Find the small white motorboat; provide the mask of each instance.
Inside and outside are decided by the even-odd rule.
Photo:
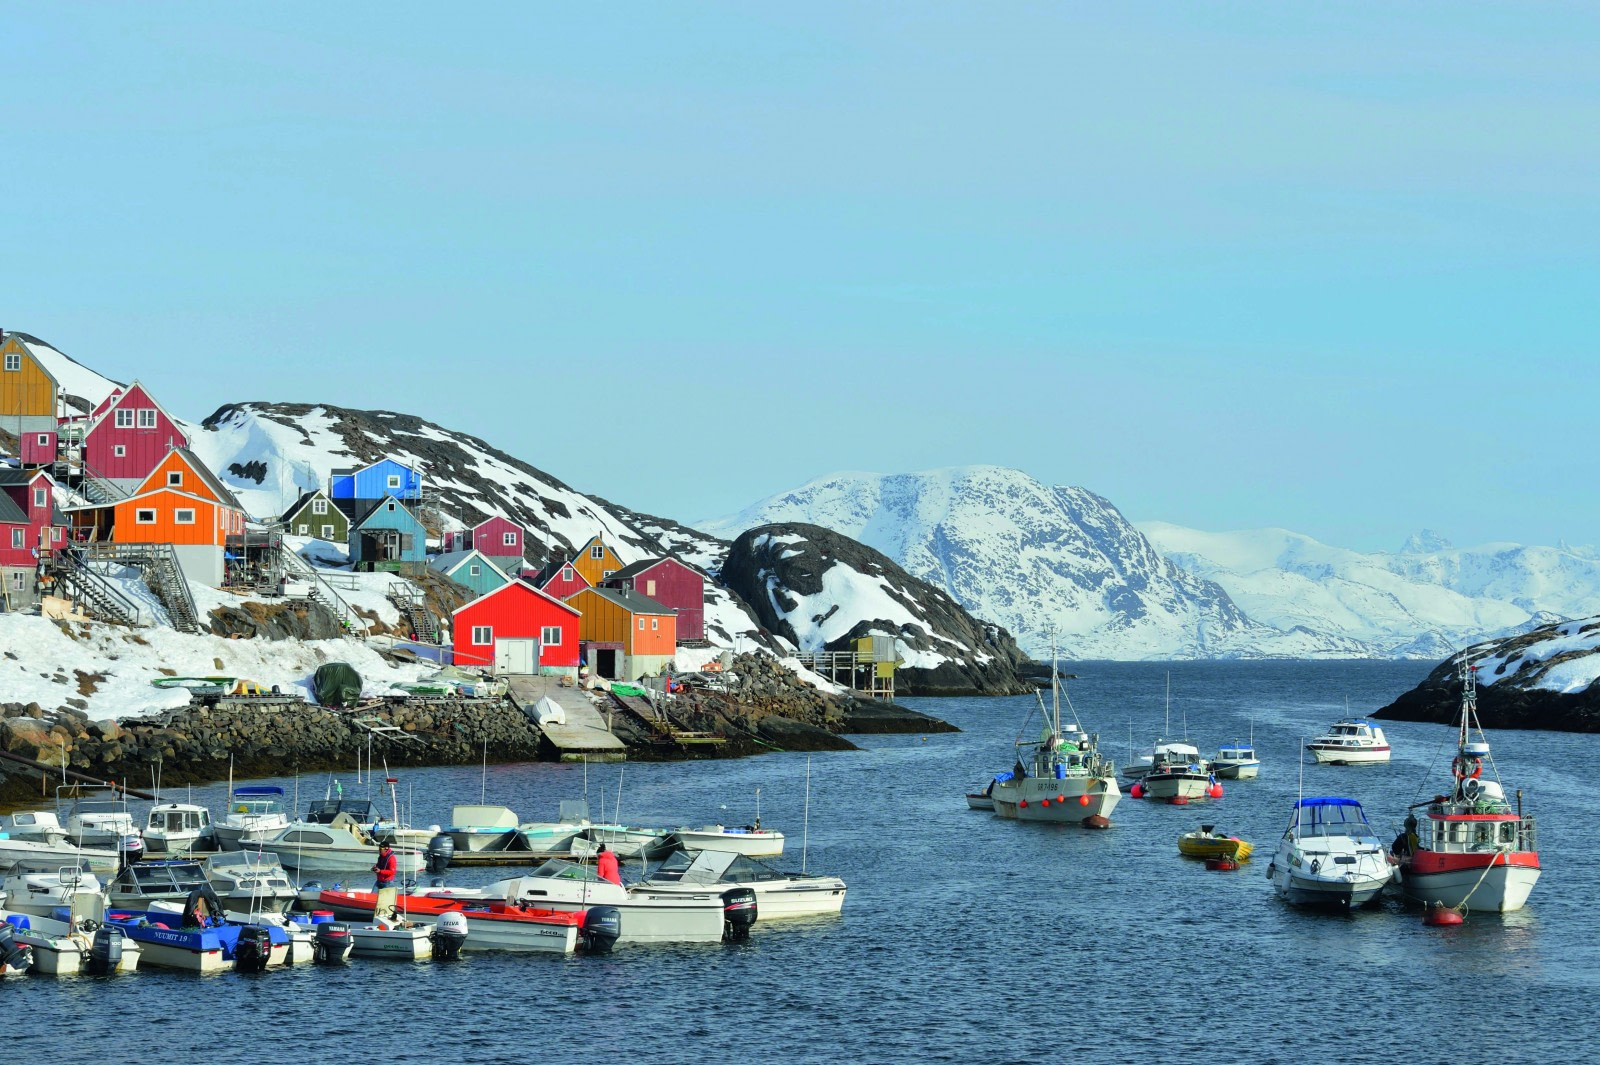
[[[1383,729],[1364,719],[1345,719],[1334,724],[1327,733],[1312,740],[1306,747],[1319,764],[1348,765],[1388,763],[1392,752]]]
[[[226,850],[238,849],[245,844],[267,838],[286,828],[290,820],[283,807],[284,788],[276,786],[240,786],[232,789],[227,810],[222,817],[214,821],[212,828],[220,846]]]
[[[776,857],[783,853],[785,838],[783,833],[762,827],[758,818],[752,825],[741,827],[726,827],[720,824],[694,828],[680,828],[672,831],[663,842],[663,846],[678,846],[691,850],[717,850],[737,853],[752,857]]]
[[[156,805],[149,811],[143,835],[147,854],[169,856],[186,855],[196,851],[209,852],[218,850],[219,842],[214,833],[209,809],[193,804],[172,802]]]
[[[0,882],[0,891],[6,895],[6,907],[10,912],[38,916],[51,916],[60,909],[79,910],[98,920],[93,911],[100,907],[105,887],[95,874],[79,866],[63,866],[52,872],[14,872]]]
[[[1211,769],[1220,778],[1242,780],[1257,779],[1261,764],[1254,751],[1253,743],[1242,744],[1236,743],[1219,747],[1216,755],[1211,761]]]
[[[1395,869],[1357,800],[1337,797],[1299,798],[1267,874],[1278,894],[1291,904],[1353,909],[1373,901],[1394,876]]]
[[[1180,804],[1204,798],[1211,794],[1214,783],[1207,762],[1201,758],[1198,749],[1191,744],[1180,742],[1164,742],[1156,745],[1152,766],[1139,783],[1143,798]]]
[[[836,914],[841,912],[847,890],[845,882],[836,876],[783,871],[742,853],[718,850],[680,851],[674,852],[650,869],[635,887],[660,894],[681,893],[687,894],[741,887],[749,888],[755,892],[759,914],[763,920]]]
[[[47,975],[62,975],[126,973],[137,970],[142,953],[138,944],[127,938],[120,929],[101,924],[99,918],[86,918],[73,913],[68,921],[35,914],[0,912],[0,920],[12,928],[16,942],[27,946],[31,952],[31,971]]]
[[[209,856],[203,866],[207,878],[229,911],[252,913],[284,913],[292,907],[298,896],[285,869],[272,852],[241,850],[223,852]]]

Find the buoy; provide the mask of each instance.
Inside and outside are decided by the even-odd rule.
[[[1027,800],[1023,799],[1018,802],[1019,808],[1027,808],[1028,804]]]
[[[1044,807],[1049,807],[1051,801],[1047,798],[1041,800],[1041,805]]]
[[[1436,901],[1424,911],[1423,923],[1428,926],[1450,926],[1459,925],[1464,922],[1464,915],[1457,909],[1444,907],[1442,902]]]
[[[1079,805],[1087,807],[1090,803],[1090,799],[1087,794],[1079,795]]]
[[[1065,799],[1064,795],[1058,795],[1056,801],[1061,804],[1064,804],[1066,800]]]
[[[1129,793],[1130,797],[1137,800],[1144,798],[1144,790],[1142,784],[1136,782],[1131,788]]]
[[[1099,814],[1086,817],[1082,822],[1084,827],[1092,829],[1108,829],[1112,826],[1109,818]]]
[[[1187,797],[1181,796],[1175,796],[1169,801],[1175,805],[1184,805],[1188,804],[1189,800]]]
[[[1223,787],[1218,783],[1213,783],[1208,786],[1206,793],[1209,797],[1215,799],[1220,799],[1223,795]]]

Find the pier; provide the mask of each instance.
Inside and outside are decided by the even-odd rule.
[[[626,747],[610,730],[604,718],[585,694],[577,689],[560,685],[555,677],[533,676],[513,676],[508,678],[510,699],[540,731],[562,760],[578,760],[586,757],[592,760],[618,761],[626,759]],[[546,696],[563,708],[567,723],[539,723],[533,707]]]

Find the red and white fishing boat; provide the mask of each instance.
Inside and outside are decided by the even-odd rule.
[[[1475,667],[1461,663],[1462,701],[1450,793],[1413,806],[1401,836],[1395,841],[1394,854],[1399,863],[1402,888],[1407,897],[1426,904],[1441,902],[1445,907],[1507,912],[1522,908],[1540,874],[1535,820],[1523,814],[1520,791],[1514,805],[1508,801],[1477,716]],[[1424,817],[1419,823],[1414,810],[1423,809]]]

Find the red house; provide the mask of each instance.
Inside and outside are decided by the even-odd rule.
[[[60,547],[64,541],[64,519],[54,507],[54,482],[49,473],[41,469],[20,469],[0,468],[0,586],[0,610],[15,610],[30,607],[37,601],[35,584],[41,551]]]
[[[458,609],[452,614],[451,630],[455,664],[489,669],[496,674],[577,675],[581,615],[577,609],[521,581],[514,581]]]
[[[677,639],[681,641],[704,640],[705,634],[704,578],[700,572],[671,557],[643,559],[615,572],[601,582],[601,586],[635,592],[677,611]]]
[[[470,529],[445,533],[444,552],[461,551],[475,549],[505,569],[514,561],[516,569],[520,569],[524,558],[524,529],[501,515],[493,515]]]
[[[176,423],[136,380],[132,385],[107,398],[97,409],[84,435],[83,454],[86,472],[114,484],[125,492],[131,492],[158,466],[172,449],[189,447],[189,442]]]
[[[568,560],[558,560],[545,566],[531,581],[534,587],[560,600],[566,600],[576,593],[592,586],[582,573]]]

